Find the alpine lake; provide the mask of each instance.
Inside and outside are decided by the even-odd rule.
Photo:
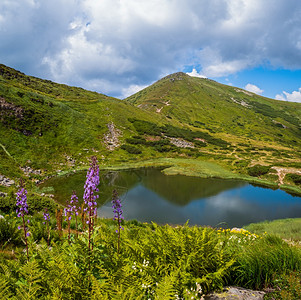
[[[98,217],[112,218],[113,214],[111,206],[111,200],[113,189],[117,190],[122,201],[123,216],[127,220],[135,219],[141,222],[155,222],[159,224],[169,224],[173,225],[184,224],[188,221],[188,225],[203,225],[215,227],[241,227],[248,224],[268,220],[301,217],[301,198],[293,196],[281,190],[275,190],[251,185],[243,181],[216,179],[208,179],[178,175],[164,175],[158,168],[146,168],[117,171],[100,171],[99,197]],[[82,199],[86,177],[86,172],[78,172],[67,176],[54,177],[39,186],[40,190],[54,195],[54,200],[64,204],[71,196],[73,190],[77,192],[78,198]]]

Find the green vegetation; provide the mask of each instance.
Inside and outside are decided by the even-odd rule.
[[[134,146],[125,144],[121,146],[121,149],[125,150],[129,153],[132,154],[141,154],[142,152],[141,150]]]
[[[248,173],[250,176],[259,177],[259,176],[267,174],[270,170],[270,167],[268,166],[256,165],[252,167],[250,167],[247,169]]]
[[[300,187],[301,183],[301,175],[297,174],[296,174],[289,173],[285,175],[285,179],[289,181],[294,183],[295,185],[299,185]]]
[[[300,218],[297,218],[293,219],[288,219],[269,221],[262,222],[258,223],[254,223],[244,227],[245,229],[255,233],[258,234],[264,234],[265,232],[269,234],[275,235],[283,239],[291,239],[295,241],[301,241],[301,220]]]
[[[151,161],[160,165],[162,159],[175,159],[171,164],[175,166],[180,155],[192,169],[184,171],[180,165],[181,172],[195,176],[200,173],[193,170],[200,164],[208,162],[218,165],[234,177],[238,176],[246,180],[258,180],[248,175],[248,168],[253,165],[282,166],[299,169],[300,165],[300,104],[268,99],[206,79],[194,78],[182,73],[171,74],[123,101],[90,91],[28,76],[4,65],[0,65],[0,174],[14,180],[26,174],[28,182],[35,183],[49,176],[86,168],[90,155],[96,155],[100,161],[103,168],[128,164],[136,160],[143,165],[143,161]],[[266,184],[279,184],[278,177],[270,171],[258,178]],[[294,193],[300,193],[300,187],[288,176],[285,181],[286,189],[294,189]],[[207,169],[209,178],[216,171]]]
[[[27,262],[22,244],[21,235],[17,228],[19,222],[12,213],[0,219],[0,258],[1,295],[6,299],[14,299],[22,296],[28,299],[46,299],[50,297],[65,299],[75,298],[82,299],[171,299],[189,299],[203,295],[210,291],[221,289],[225,284],[257,289],[274,286],[279,286],[280,282],[274,278],[282,278],[282,292],[297,293],[291,289],[299,284],[285,274],[297,274],[301,269],[301,249],[289,245],[277,237],[267,234],[255,234],[245,230],[217,229],[184,225],[175,227],[141,223],[135,221],[123,221],[120,239],[119,254],[117,248],[116,222],[109,220],[97,220],[93,238],[93,250],[89,251],[87,231],[79,224],[80,233],[78,237],[73,229],[71,236],[71,243],[69,243],[66,228],[68,222],[63,222],[62,235],[56,228],[56,222],[52,213],[50,225],[50,239],[51,247],[46,246],[47,232],[40,213],[33,214],[30,219],[29,230],[31,234],[29,238],[29,261]],[[71,220],[71,228],[75,228],[74,220]]]

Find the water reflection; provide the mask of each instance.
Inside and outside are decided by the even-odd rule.
[[[136,219],[143,222],[149,222],[153,221],[162,224],[166,223],[173,224],[184,224],[188,219],[190,224],[197,224],[201,225],[239,227],[254,222],[283,218],[301,216],[301,197],[294,197],[280,190],[274,190],[251,186],[244,182],[213,179],[204,179],[177,175],[173,176],[166,176],[157,169],[144,169],[140,170],[106,172],[102,175],[100,187],[100,200],[103,205],[99,210],[99,216],[109,218],[113,216],[110,202],[113,189],[117,189],[122,200],[125,219]],[[48,181],[47,185],[53,187],[56,198],[62,202],[69,198],[75,188],[82,196],[83,190],[78,191],[78,187],[82,187],[85,180],[85,174],[81,173],[65,178],[57,178]]]

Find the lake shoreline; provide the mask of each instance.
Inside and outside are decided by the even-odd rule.
[[[100,165],[100,170],[106,171],[115,170],[113,171],[147,168],[161,168],[163,173],[166,175],[182,175],[203,178],[214,178],[228,180],[240,180],[256,186],[267,188],[275,190],[279,189],[284,191],[293,196],[301,197],[301,188],[286,184],[281,184],[264,179],[252,177],[248,175],[237,173],[227,170],[214,162],[200,161],[194,161],[190,159],[178,158],[179,159],[171,158],[155,158],[157,159],[152,159],[133,162],[128,162],[120,164],[104,165]],[[89,166],[76,169],[62,171],[54,176],[67,176],[75,172],[87,170]]]

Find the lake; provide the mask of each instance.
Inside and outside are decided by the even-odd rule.
[[[122,201],[124,216],[127,220],[135,219],[142,222],[149,222],[153,221],[159,224],[183,224],[188,220],[190,225],[204,225],[228,227],[239,227],[255,222],[285,218],[301,217],[301,198],[293,196],[283,191],[257,187],[242,181],[215,179],[207,179],[178,175],[166,176],[159,169],[147,168],[147,169],[101,172],[98,216],[106,218],[112,218],[111,199],[112,191],[116,188]],[[80,172],[64,177],[51,178],[39,187],[55,195],[55,199],[64,204],[75,189],[81,199],[87,172]]]

